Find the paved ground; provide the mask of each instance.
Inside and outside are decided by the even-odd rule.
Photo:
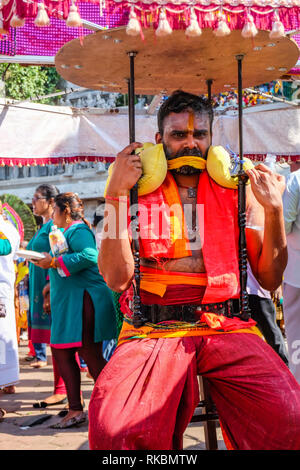
[[[88,450],[88,424],[66,430],[56,430],[48,427],[53,424],[61,419],[57,415],[64,405],[48,408],[44,410],[34,409],[31,405],[36,401],[42,400],[52,393],[53,382],[52,369],[51,365],[41,369],[32,369],[24,359],[28,350],[26,342],[22,341],[19,348],[20,366],[20,382],[16,387],[16,393],[9,395],[0,393],[0,406],[6,410],[7,414],[0,426],[0,450]],[[184,437],[184,450],[205,450],[203,424],[193,423],[187,427]],[[82,390],[87,409],[94,382],[86,377],[86,373],[81,373]],[[31,417],[45,414],[50,415],[49,419],[43,423],[27,429],[21,429],[22,424]],[[219,449],[225,450],[220,427],[217,431]],[[47,363],[51,364],[50,350]]]

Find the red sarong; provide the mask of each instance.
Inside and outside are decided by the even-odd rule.
[[[222,425],[233,449],[250,450],[284,450],[300,449],[300,387],[284,363],[268,344],[256,335],[240,333],[195,337],[146,339],[127,342],[118,347],[107,365],[98,378],[93,391],[89,408],[89,441],[91,450],[174,450],[182,448],[184,432],[199,401],[197,373],[209,379],[212,397],[216,405]]]

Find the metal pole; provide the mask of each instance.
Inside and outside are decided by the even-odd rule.
[[[208,79],[206,80],[208,95],[208,100],[211,107],[211,111],[213,109],[212,102],[212,92],[211,94],[212,88],[212,84],[213,80],[212,79]],[[212,139],[212,119],[210,119],[210,133]]]
[[[206,81],[208,92],[208,100],[211,101],[211,89],[213,80],[211,79],[207,79]]]
[[[134,61],[136,56],[136,52],[129,52],[128,55],[129,55],[130,63],[130,78],[128,82],[128,103],[129,125],[129,138],[131,144],[135,141],[135,108],[134,104],[135,96],[135,78]]]
[[[130,214],[131,220],[132,242],[132,250],[134,261],[134,277],[133,288],[134,292],[133,301],[133,324],[136,329],[141,326],[148,320],[142,316],[141,311],[140,284],[140,265],[139,242],[138,236],[139,234],[138,205],[138,184],[136,183],[130,191]],[[135,94],[134,60],[136,56],[137,52],[130,52],[128,53],[130,60],[130,78],[128,81],[128,103],[129,125],[129,137],[130,143],[135,142],[135,108],[134,104]]]
[[[238,98],[239,120],[239,154],[240,162],[238,176],[238,219],[240,232],[239,233],[239,258],[240,280],[240,315],[242,319],[247,321],[250,317],[250,312],[248,295],[247,290],[247,259],[246,236],[245,232],[246,222],[246,183],[248,178],[243,169],[243,122],[242,91],[242,65],[243,55],[237,55],[236,59],[238,63]]]

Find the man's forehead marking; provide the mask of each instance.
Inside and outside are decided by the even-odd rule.
[[[195,124],[194,120],[195,122],[195,116],[193,112],[189,112],[188,123],[188,131],[194,131]]]
[[[201,128],[209,126],[209,118],[206,113],[185,111],[181,113],[171,113],[167,116],[165,120],[165,127],[174,128],[181,127],[179,128],[185,127],[189,130],[193,130],[196,128]],[[184,114],[186,119],[182,120]]]

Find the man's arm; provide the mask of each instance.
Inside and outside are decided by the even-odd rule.
[[[257,280],[264,289],[271,291],[275,290],[281,283],[284,270],[287,263],[287,247],[284,223],[282,199],[282,195],[285,185],[283,176],[274,173],[264,165],[260,164],[251,170],[247,171],[251,183],[251,187],[247,192],[248,219],[247,238],[247,247],[248,257],[253,273]],[[259,227],[264,228],[259,231]]]
[[[127,205],[126,198],[129,194],[129,190],[133,187],[142,174],[142,167],[139,155],[131,155],[134,150],[143,144],[133,143],[127,147],[117,155],[110,181],[107,190],[107,196],[113,198],[119,198],[119,200],[107,199],[104,210],[104,219],[102,239],[98,257],[98,267],[108,286],[113,290],[117,292],[122,292],[128,288],[133,277],[134,273],[134,264],[127,227]]]

